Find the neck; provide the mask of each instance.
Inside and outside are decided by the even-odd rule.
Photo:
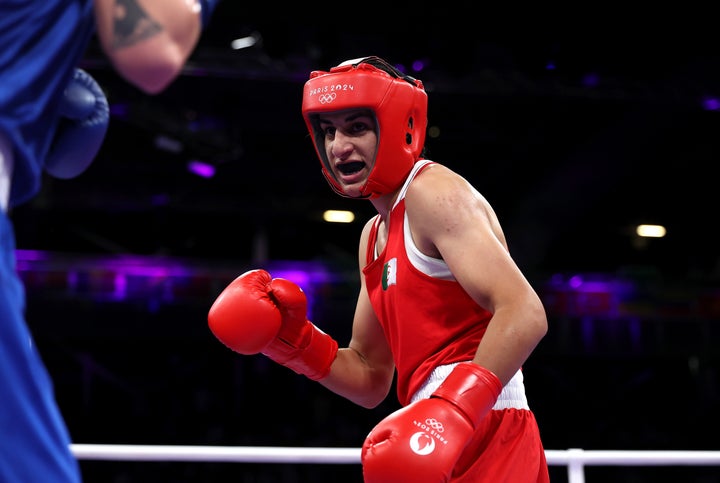
[[[370,200],[373,205],[377,211],[384,220],[388,217],[389,213],[399,194],[400,189],[390,193],[374,198]]]

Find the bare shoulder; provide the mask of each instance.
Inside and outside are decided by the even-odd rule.
[[[436,164],[423,170],[410,185],[406,194],[406,210],[411,230],[417,246],[427,255],[434,256],[439,252],[438,244],[443,240],[460,240],[472,233],[476,236],[488,236],[496,238],[505,244],[503,231],[493,208],[486,198],[465,178],[445,166]]]
[[[433,164],[424,169],[411,183],[406,194],[406,204],[408,211],[422,212],[426,216],[455,214],[461,215],[469,210],[474,211],[479,209],[487,214],[492,213],[492,209],[484,196],[462,176],[442,164]]]

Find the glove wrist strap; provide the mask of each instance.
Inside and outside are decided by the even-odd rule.
[[[438,388],[431,396],[443,399],[457,406],[468,419],[475,429],[481,420],[492,408],[497,400],[502,389],[502,384],[496,375],[487,369],[476,364],[467,362],[458,364]]]
[[[299,374],[304,375],[310,379],[316,381],[327,376],[338,351],[338,345],[335,340],[311,323],[307,321],[307,329],[309,333],[304,334],[308,342],[306,346],[302,348],[291,347],[278,338],[263,352],[267,357]]]

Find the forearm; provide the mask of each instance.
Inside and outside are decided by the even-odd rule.
[[[394,371],[394,366],[371,367],[361,356],[358,352],[350,348],[342,348],[338,352],[329,374],[318,382],[331,391],[365,408],[374,408],[386,398],[391,388]]]
[[[477,364],[488,369],[498,376],[504,386],[512,378],[525,362],[547,331],[547,322],[544,310],[540,304],[523,311],[500,309],[496,311],[480,344],[473,360]]]

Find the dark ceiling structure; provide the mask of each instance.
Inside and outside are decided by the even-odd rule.
[[[713,167],[720,154],[720,45],[697,38],[679,38],[659,28],[654,31],[623,30],[607,24],[561,32],[545,24],[470,17],[458,9],[420,10],[400,19],[372,9],[372,15],[347,20],[328,9],[297,8],[297,22],[281,21],[269,6],[223,1],[181,77],[159,96],[145,96],[117,76],[94,44],[82,65],[103,85],[111,105],[111,127],[99,157],[87,172],[72,181],[47,179],[39,197],[16,210],[19,247],[60,252],[160,255],[219,260],[330,259],[354,262],[361,224],[374,213],[370,203],[339,198],[324,181],[300,113],[302,86],[311,69],[326,69],[348,58],[378,54],[410,71],[414,60],[423,60],[426,69],[412,73],[423,80],[430,95],[430,125],[438,135],[427,139],[429,157],[451,167],[471,181],[496,207],[515,257],[525,269],[546,272],[567,270],[610,271],[643,265],[678,274],[714,275],[717,269],[716,182]],[[636,223],[662,223],[669,229],[667,238],[641,241],[631,231]],[[359,217],[350,225],[327,225],[320,219],[323,209],[353,209]],[[201,178],[186,169],[193,160],[213,165],[215,177]],[[255,36],[257,45],[235,52],[228,47],[233,38]],[[285,11],[282,18],[293,18],[294,11]]]

